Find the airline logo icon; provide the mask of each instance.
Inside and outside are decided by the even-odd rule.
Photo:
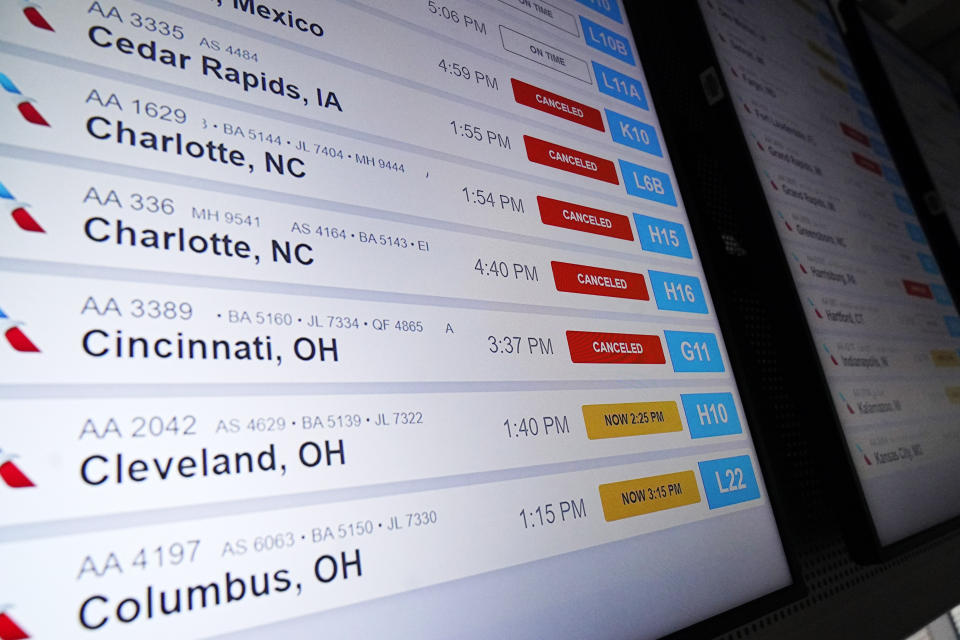
[[[775,191],[779,191],[779,188],[776,183],[767,171],[764,170],[763,172],[766,177],[769,181],[770,184]]]
[[[27,353],[39,353],[40,351],[21,329],[18,323],[11,320],[1,308],[0,310],[0,327],[5,327],[2,329],[6,339],[9,344],[15,351]]]
[[[855,443],[855,445],[858,450],[862,455],[865,461],[868,466],[872,466],[872,462],[870,459],[858,443]]]
[[[6,486],[15,489],[35,487],[35,484],[26,475],[13,460],[19,456],[12,454],[6,454],[0,449],[0,476]],[[5,637],[0,634],[0,640]]]
[[[8,76],[0,71],[0,85],[6,92],[16,105],[17,109],[23,118],[29,122],[36,125],[49,127],[49,124],[37,110],[33,105],[34,99],[23,95],[19,89]]]
[[[835,365],[839,366],[839,363],[835,357],[830,351],[826,344],[822,344],[822,346],[825,351],[830,358],[830,359],[833,363]]]
[[[802,263],[796,254],[791,252],[791,254],[794,259],[798,265],[803,274],[807,274],[807,271]]]
[[[807,300],[813,309],[816,315],[819,319],[823,319],[823,316],[811,298],[807,297]]]
[[[0,200],[6,207],[9,211],[12,218],[20,229],[30,232],[45,233],[45,231],[27,209],[27,204],[17,200],[7,188],[0,181]]]
[[[855,415],[856,412],[847,400],[843,394],[838,392],[841,399],[845,405],[848,411],[851,415]]]
[[[24,2],[23,14],[32,25],[37,28],[53,32],[54,30],[47,20],[43,16],[38,5],[28,0]]]
[[[777,213],[785,225],[788,230],[792,232],[793,230],[792,226],[790,224],[784,216],[778,209]]]
[[[0,640],[23,640],[32,637],[22,629],[13,619],[9,614],[10,605],[0,605]]]

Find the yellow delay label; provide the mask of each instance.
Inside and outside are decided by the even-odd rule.
[[[953,350],[945,349],[937,349],[930,352],[931,358],[935,366],[940,367],[951,367],[960,366],[960,354]]]
[[[842,91],[846,91],[848,86],[839,78],[822,67],[818,66],[817,69],[821,78],[822,78]]]
[[[945,388],[945,392],[949,401],[954,404],[960,404],[960,386],[951,386]]]
[[[598,487],[605,520],[612,521],[697,503],[701,501],[694,471],[689,470],[679,472],[600,485]]]
[[[836,64],[836,60],[833,55],[832,55],[813,41],[807,40],[806,42],[809,49],[822,58],[828,62],[832,64]]]
[[[583,405],[582,410],[587,433],[589,440],[683,431],[683,427],[676,401]]]

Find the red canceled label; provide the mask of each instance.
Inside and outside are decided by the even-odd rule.
[[[928,284],[918,282],[904,279],[903,282],[906,292],[908,295],[930,299],[933,299],[933,292]]]
[[[634,237],[629,217],[623,215],[553,199],[538,195],[537,200],[542,222],[550,225],[632,241]]]
[[[643,274],[637,273],[555,261],[551,263],[557,291],[641,300],[650,300]]]
[[[620,184],[614,164],[609,160],[529,136],[523,135],[528,159],[533,162],[613,184]]]
[[[665,358],[660,338],[656,335],[570,331],[566,332],[572,362],[577,363],[654,364],[665,364]]]
[[[605,130],[601,112],[597,109],[521,81],[511,78],[515,101],[518,103],[600,131]]]
[[[882,175],[882,171],[880,165],[872,160],[856,152],[852,152],[852,155],[856,164],[878,175]]]
[[[869,139],[866,134],[842,122],[841,121],[840,126],[844,134],[862,144],[869,147]]]

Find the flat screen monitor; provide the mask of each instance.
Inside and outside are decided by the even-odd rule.
[[[960,239],[960,108],[947,80],[937,69],[909,47],[879,21],[864,12],[860,12],[872,43],[895,94],[939,197],[939,203],[931,203],[936,209],[945,211],[956,236]]]
[[[850,466],[869,514],[872,544],[880,550],[960,515],[960,351],[960,319],[861,85],[827,4],[808,0],[775,3],[702,0],[700,5],[760,180],[824,375],[846,445]],[[809,388],[797,388],[796,393],[821,393],[817,380],[811,380]]]
[[[5,2],[0,9],[0,74],[5,100],[0,139],[2,366],[0,500],[1,628],[39,638],[312,637],[658,637],[790,586],[791,574],[709,289],[624,9],[618,1],[356,2],[123,2]]]

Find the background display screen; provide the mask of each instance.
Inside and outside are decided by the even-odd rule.
[[[861,13],[881,62],[939,195],[955,234],[960,239],[960,110],[945,78],[931,65],[901,42],[877,21],[866,14]]]
[[[798,1],[786,3],[704,1],[700,3],[780,238],[880,544],[889,544],[957,515],[960,502],[960,438],[956,426],[960,410],[960,319],[922,231],[826,4]]]
[[[317,632],[419,637],[657,637],[790,585],[791,577],[705,277],[624,10],[606,1],[368,2],[121,2],[1,4],[0,77],[6,97],[0,137],[2,373],[0,443],[0,564],[4,572],[1,619],[32,637],[316,637]]]

